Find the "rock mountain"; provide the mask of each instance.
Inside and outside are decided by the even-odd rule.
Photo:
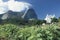
[[[37,19],[37,16],[31,4],[24,2],[19,2],[14,0],[10,0],[7,2],[0,1],[1,2],[0,5],[0,19],[4,20],[9,19],[14,19],[12,18],[19,19],[23,19],[27,20],[32,19]]]
[[[16,19],[23,19],[27,20],[32,19],[37,19],[37,16],[33,8],[28,9],[26,12],[26,10],[19,12],[14,12],[10,10],[7,12],[3,14],[0,14],[0,19],[4,20],[9,19],[15,18]]]

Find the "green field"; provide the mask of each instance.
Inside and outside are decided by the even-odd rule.
[[[18,25],[14,25],[14,24],[2,24],[2,25],[0,25],[0,40],[60,40],[60,28],[58,24],[49,24],[48,25],[47,24],[43,26],[42,25],[28,26],[27,25],[24,25],[24,26],[21,25],[21,26],[20,25],[18,26]],[[22,26],[22,27],[21,26]]]

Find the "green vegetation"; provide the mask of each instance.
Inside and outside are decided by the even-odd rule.
[[[57,22],[60,20],[54,17],[52,20],[52,23]]]
[[[30,26],[26,25],[22,27],[17,25],[11,24],[4,24],[0,25],[0,40],[60,40],[60,28],[58,24],[53,24],[41,26],[37,26],[37,25],[29,27]]]
[[[54,18],[53,17],[52,22],[53,23],[47,24],[45,20],[27,20],[29,21],[22,19],[20,20],[14,19],[0,20],[0,40],[60,40],[60,18],[56,19],[58,18]],[[45,25],[41,25],[44,23],[45,23]]]
[[[28,20],[20,19],[21,20],[15,19],[6,19],[8,20],[3,20],[2,19],[1,24],[11,23],[12,24],[23,25],[42,25],[42,24],[47,22],[44,20],[35,20],[37,19],[32,20]]]

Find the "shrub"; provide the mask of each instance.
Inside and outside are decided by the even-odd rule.
[[[60,30],[58,26],[54,24],[52,25],[47,25],[39,27],[35,26],[31,26],[31,27],[26,26],[25,28],[20,28],[19,26],[11,24],[3,24],[5,25],[0,25],[0,40],[4,38],[4,40],[60,40]]]
[[[56,22],[57,24],[58,20],[57,18],[56,18],[52,18],[52,23]]]

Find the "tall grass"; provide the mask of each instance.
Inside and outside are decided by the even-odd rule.
[[[60,30],[59,26],[55,24],[50,25],[38,26],[40,27],[34,26],[30,26],[32,27],[25,26],[21,28],[21,27],[16,25],[10,24],[3,24],[5,25],[0,25],[0,40],[60,40]]]

